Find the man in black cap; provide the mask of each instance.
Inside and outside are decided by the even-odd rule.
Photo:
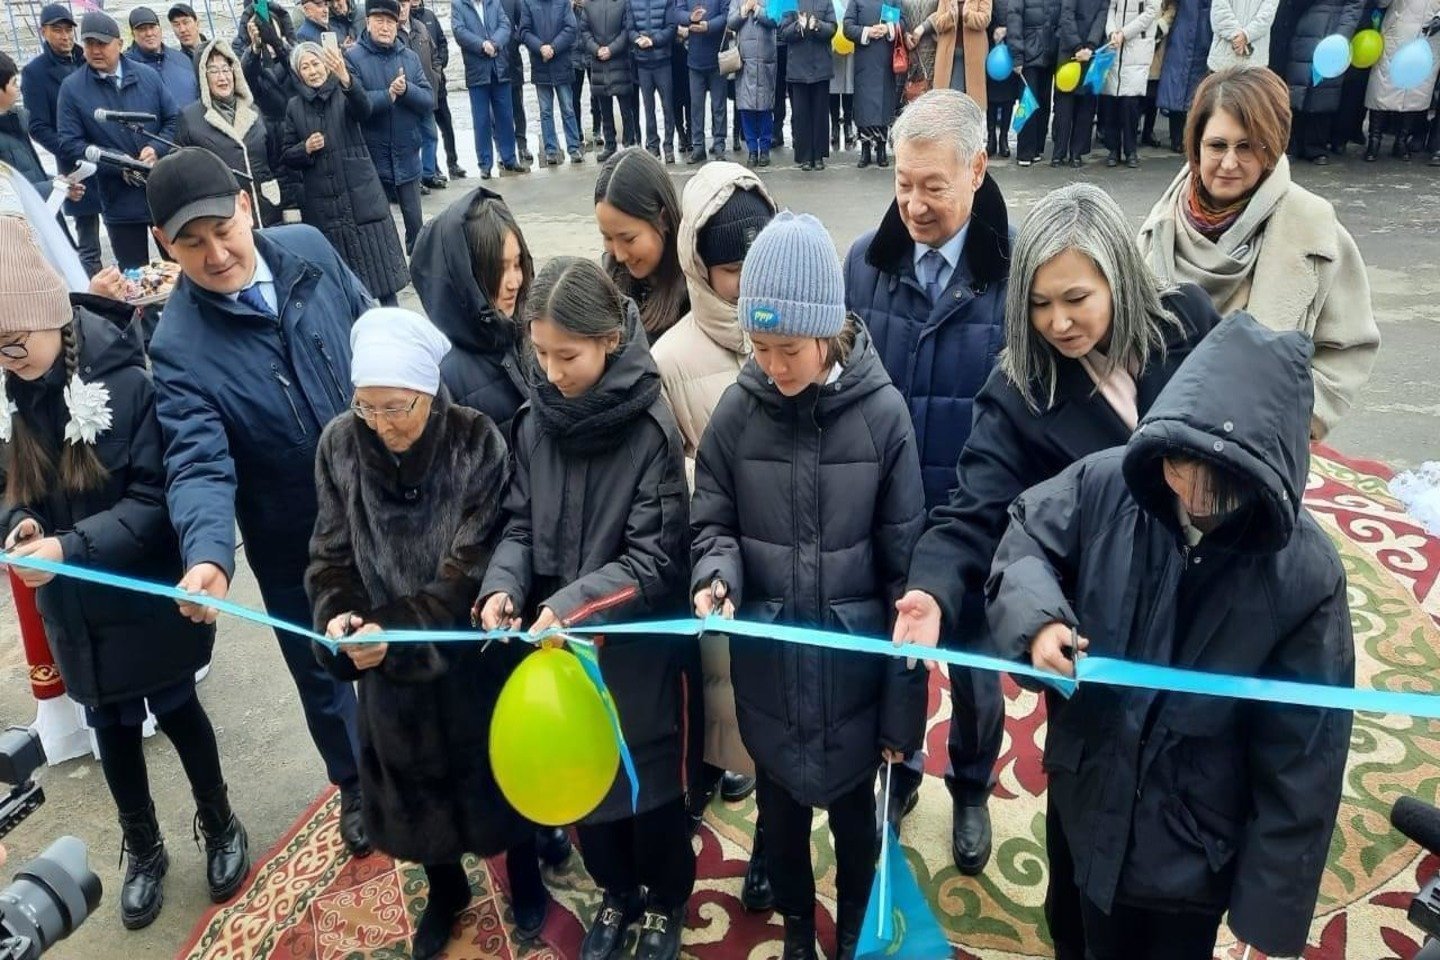
[[[105,13],[93,10],[83,16],[80,31],[87,66],[68,75],[61,85],[57,104],[59,150],[56,155],[65,170],[76,165],[90,146],[150,163],[169,150],[163,141],[173,139],[179,111],[159,72],[123,57],[119,26]],[[148,231],[149,217],[143,184],[135,173],[103,162],[94,179],[101,201],[102,213],[115,257],[122,269],[144,266],[150,259]],[[152,139],[120,123],[96,119],[96,109],[146,114],[154,119],[143,122],[143,129],[159,139]]]
[[[312,621],[303,581],[317,508],[313,469],[317,446],[324,425],[350,408],[350,326],[374,301],[327,240],[310,225],[281,226],[256,232],[251,200],[224,162],[206,150],[189,146],[166,157],[150,172],[147,195],[156,241],[179,263],[183,275],[167,302],[150,346],[158,414],[166,446],[167,501],[187,571],[180,588],[224,599],[234,578],[237,523],[268,613],[286,622],[304,625]],[[308,727],[331,781],[341,788],[341,833],[351,852],[360,857],[371,851],[362,822],[357,760],[356,697],[352,686],[334,679],[318,664],[305,637],[277,630],[281,653],[297,687]],[[196,621],[215,621],[214,609],[186,603],[180,611]]]
[[[179,48],[194,64],[203,46],[209,42],[209,38],[202,33],[197,16],[192,6],[187,3],[176,3],[168,10],[167,17]]]
[[[25,65],[21,73],[23,102],[30,117],[29,132],[32,139],[57,158],[58,172],[67,172],[74,167],[63,161],[57,122],[58,101],[61,85],[70,74],[85,67],[84,51],[75,43],[76,22],[65,4],[51,3],[42,8],[40,19],[43,42],[40,52]],[[101,209],[100,194],[92,185],[79,201],[66,201],[63,211],[74,219],[78,252],[87,272],[92,276],[101,269],[100,217]]]
[[[200,98],[199,82],[195,65],[189,56],[179,50],[165,46],[158,16],[151,8],[142,6],[134,9],[128,17],[134,43],[125,54],[130,60],[147,65],[159,72],[169,90],[181,109]]]

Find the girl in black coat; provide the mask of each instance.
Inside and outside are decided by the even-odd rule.
[[[1309,428],[1314,395],[1308,336],[1268,331],[1245,313],[1235,313],[1207,335],[1157,399],[1126,446],[1092,455],[1026,492],[1012,506],[987,589],[994,652],[1063,675],[1073,675],[1073,657],[1090,654],[1214,673],[1353,686],[1354,649],[1344,570],[1330,538],[1302,506],[1309,461]],[[1212,956],[1222,914],[1240,941],[1271,957],[1298,957],[1306,944],[1340,801],[1352,721],[1351,712],[1086,683],[1050,716],[1043,766],[1081,890],[1086,956],[1092,960],[1198,960]]]
[[[304,184],[301,206],[303,220],[321,230],[378,301],[394,306],[397,293],[411,280],[399,236],[360,126],[372,110],[361,83],[350,75],[344,57],[309,42],[297,45],[291,57],[295,72],[305,84],[303,92],[291,99],[286,114],[282,161],[302,173]]]
[[[528,394],[520,348],[518,317],[533,279],[534,262],[523,234],[501,196],[481,187],[453,203],[421,230],[413,250],[410,270],[417,292],[429,318],[450,340],[453,348],[441,363],[441,377],[455,402],[489,415],[504,433]]]
[[[1057,30],[1059,59],[1062,64],[1069,60],[1079,61],[1083,70],[1080,84],[1068,94],[1056,87],[1054,97],[1054,146],[1050,166],[1057,167],[1067,163],[1076,168],[1083,166],[1083,158],[1091,149],[1097,97],[1085,84],[1093,57],[1108,41],[1105,32],[1110,0],[1062,0]]]
[[[924,494],[911,419],[859,320],[845,315],[841,267],[829,236],[815,218],[782,212],[758,235],[742,270],[738,317],[753,339],[755,354],[723,396],[701,442],[694,475],[692,592],[695,612],[820,627],[863,636],[883,636],[904,583],[911,552],[924,524]],[[827,808],[835,841],[838,901],[836,958],[853,960],[876,863],[874,775],[882,760],[893,763],[920,747],[926,703],[926,673],[897,660],[732,636],[731,667],[740,733],[757,769],[757,796],[777,909],[784,915],[786,960],[815,959],[815,894],[809,850],[813,807]]]
[[[514,474],[504,503],[509,520],[479,595],[477,617],[485,628],[530,623],[532,631],[671,615],[683,611],[688,563],[687,488],[681,437],[660,391],[660,381],[635,307],[592,261],[559,257],[541,272],[524,310],[536,361],[530,370],[530,400],[511,425]],[[702,705],[697,644],[676,637],[610,636],[599,650],[599,667],[612,694],[638,773],[639,805],[631,807],[631,782],[620,774],[600,806],[578,825],[585,866],[604,890],[604,901],[582,945],[584,958],[608,958],[623,945],[627,929],[645,913],[637,960],[676,960],[695,872],[685,795],[701,760]]]
[[[500,502],[510,469],[503,439],[490,417],[451,403],[440,383],[440,362],[450,343],[418,313],[381,307],[358,318],[352,332],[354,412],[333,419],[321,437],[316,464],[318,508],[305,580],[317,627],[334,639],[393,629],[453,629],[463,626],[501,525]],[[489,721],[501,689],[518,661],[519,649],[510,645],[343,645],[338,654],[316,644],[318,660],[338,679],[359,683],[360,772],[366,833],[381,851],[425,865],[430,897],[415,932],[413,955],[419,960],[437,956],[448,941],[454,920],[472,898],[461,860],[467,852],[486,858],[507,851],[507,867],[518,935],[531,940],[543,925],[547,903],[530,828],[502,796],[489,764]]]
[[[1194,346],[1220,320],[1206,293],[1193,285],[1163,291],[1138,254],[1124,213],[1108,195],[1094,185],[1078,184],[1051,192],[1034,207],[1014,241],[1006,317],[1007,350],[975,400],[974,426],[959,459],[951,501],[932,511],[931,525],[916,547],[896,629],[896,641],[936,645],[944,632],[946,645],[975,650],[988,645],[982,590],[1007,520],[1006,508],[1023,490],[1050,478],[1086,455],[1123,444]],[[1050,871],[1045,914],[1059,960],[1083,960],[1079,900],[1061,827],[1052,815],[1046,827]],[[1104,390],[1096,378],[1107,383],[1129,381],[1122,390]]]
[[[20,217],[0,216],[0,247],[6,259],[0,278],[0,366],[4,371],[4,396],[0,396],[0,483],[5,491],[0,516],[7,554],[70,563],[166,584],[178,581],[182,572],[178,547],[165,510],[163,446],[142,345],[128,306],[94,296],[69,297],[63,279],[48,265],[28,225]],[[197,820],[206,840],[208,881],[212,899],[219,903],[236,894],[250,867],[246,833],[230,810],[213,728],[195,693],[194,673],[210,661],[214,627],[190,623],[169,600],[18,568],[19,579],[37,591],[37,602],[67,693],[85,707],[99,746],[102,769],[117,806],[129,862],[119,900],[122,922],[128,930],[148,926],[160,913],[168,861],[148,785],[141,738],[147,703],[178,752],[198,806]]]

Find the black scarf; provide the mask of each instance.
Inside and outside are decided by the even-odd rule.
[[[616,433],[644,414],[660,396],[661,384],[658,374],[652,370],[644,374],[623,393],[603,389],[604,377],[599,385],[576,398],[567,398],[552,384],[540,377],[532,377],[531,397],[541,428],[555,440],[563,453],[588,457],[615,447]]]

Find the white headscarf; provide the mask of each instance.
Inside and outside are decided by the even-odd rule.
[[[434,396],[440,386],[440,362],[450,349],[450,341],[424,316],[409,310],[390,307],[370,309],[355,321],[351,334],[351,374],[355,388],[372,387],[403,388]]]

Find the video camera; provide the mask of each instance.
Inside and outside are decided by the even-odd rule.
[[[0,891],[0,960],[35,960],[58,941],[72,934],[99,905],[102,889],[100,880],[88,867],[88,853],[82,840],[66,835],[52,842],[47,849],[17,872],[14,880]],[[24,727],[11,727],[0,733],[0,781],[13,786],[0,805],[0,836],[6,835],[45,802],[43,790],[33,779],[34,771],[44,764],[46,758],[37,733]]]
[[[1391,826],[1432,854],[1440,854],[1440,809],[1412,797],[1402,797],[1394,803],[1390,816]],[[1414,960],[1440,960],[1440,916],[1440,875],[1429,877],[1420,892],[1413,898],[1406,917],[1428,937]]]

